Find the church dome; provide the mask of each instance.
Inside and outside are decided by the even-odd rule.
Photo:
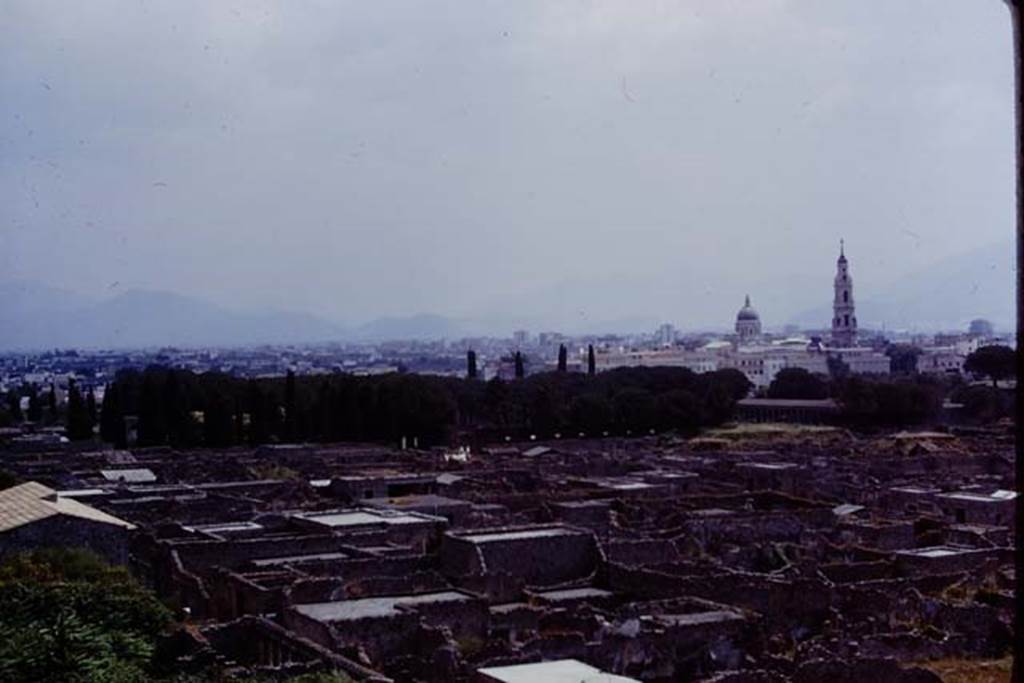
[[[745,298],[745,304],[740,310],[737,315],[737,321],[760,321],[759,315],[755,309],[751,305],[749,295]]]

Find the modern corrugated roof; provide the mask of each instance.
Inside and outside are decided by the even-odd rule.
[[[0,491],[0,532],[5,532],[12,529],[58,515],[64,515],[131,529],[136,528],[132,524],[72,499],[58,496],[55,491],[36,482],[29,482]]]

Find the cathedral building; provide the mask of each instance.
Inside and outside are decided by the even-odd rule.
[[[853,294],[853,284],[849,272],[848,262],[845,256],[843,241],[841,240],[839,257],[837,261],[837,271],[834,281],[834,294],[832,328],[832,345],[839,347],[852,347],[856,345],[857,337],[857,322]]]
[[[736,334],[740,343],[747,343],[755,341],[760,338],[762,333],[760,317],[756,310],[751,305],[750,298],[747,294],[745,303],[736,316],[735,329]]]
[[[596,357],[596,370],[603,371],[619,367],[685,367],[697,373],[733,368],[742,372],[756,389],[768,388],[780,369],[799,368],[814,374],[829,376],[829,359],[839,360],[853,374],[890,374],[892,359],[868,346],[857,346],[857,322],[849,266],[841,240],[834,286],[834,297],[830,348],[826,350],[817,338],[791,337],[783,340],[763,333],[760,316],[752,306],[749,295],[735,317],[735,337],[732,341],[719,340],[709,342],[699,348],[691,349],[675,346],[666,347],[659,339],[659,348],[633,348],[603,349]]]

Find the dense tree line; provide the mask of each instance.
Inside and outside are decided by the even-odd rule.
[[[735,369],[697,375],[682,368],[625,368],[597,374],[593,348],[588,347],[587,374],[567,373],[565,346],[559,349],[558,371],[525,376],[525,357],[515,353],[515,381],[478,381],[476,352],[467,352],[467,380],[396,373],[380,377],[357,377],[343,374],[246,380],[217,373],[196,374],[158,367],[120,372],[104,393],[102,410],[98,410],[92,390],[83,392],[70,381],[66,405],[58,406],[55,387],[26,385],[0,397],[0,426],[28,421],[45,425],[64,424],[71,440],[93,439],[97,423],[103,440],[122,445],[126,442],[125,416],[136,416],[138,444],[223,447],[244,443],[359,440],[396,441],[406,436],[427,444],[447,442],[456,431],[500,432],[512,436],[587,433],[639,433],[651,430],[689,432],[727,419],[736,400],[746,394],[747,380]],[[968,356],[965,371],[992,381],[992,387],[967,387],[957,378],[930,379],[916,372],[917,348],[894,345],[888,349],[895,370],[892,377],[851,376],[848,366],[837,358],[829,358],[829,376],[817,376],[797,368],[782,369],[765,392],[769,397],[799,399],[836,398],[847,422],[853,426],[920,424],[937,416],[945,396],[964,404],[964,416],[984,422],[1012,414],[1013,404],[996,382],[1015,376],[1016,352],[1004,346],[984,346]]]
[[[56,388],[52,384],[42,387],[29,383],[9,391],[4,395],[0,395],[0,427],[19,423],[26,420],[36,424],[49,426],[63,423],[67,417],[66,413],[59,408],[56,393]],[[91,391],[84,398],[82,407],[88,410]],[[21,404],[23,398],[27,398],[27,409],[23,410]],[[93,398],[91,405],[95,407],[95,402]]]
[[[703,426],[718,424],[730,418],[736,401],[747,393],[750,384],[739,371],[727,370],[699,375],[680,368],[624,368],[593,376],[562,372],[540,373],[512,381],[447,378],[399,373],[366,377],[341,374],[245,380],[220,373],[198,374],[153,366],[143,371],[123,370],[105,392],[99,425],[104,440],[125,444],[125,416],[137,416],[137,436],[139,445],[210,446],[315,441],[397,441],[404,437],[426,445],[448,443],[457,431],[495,432],[519,437],[527,435],[631,433],[671,430],[692,433]]]
[[[953,402],[962,405],[963,416],[974,422],[983,423],[991,422],[1002,418],[1014,416],[1016,403],[1014,392],[1000,389],[989,386],[975,385],[964,385],[953,388],[950,398]]]
[[[861,428],[888,427],[902,425],[927,423],[939,415],[947,389],[943,380],[919,376],[910,380],[902,380],[884,377],[852,376],[833,382],[831,392],[839,403],[843,419],[852,426]]]
[[[778,372],[767,390],[767,397],[781,399],[819,399],[832,398],[839,404],[841,421],[854,427],[863,428],[925,423],[938,417],[944,398],[950,390],[949,380],[918,375],[913,377],[852,375],[842,374],[831,378],[814,374],[800,368],[785,368]]]
[[[831,397],[839,403],[842,419],[849,425],[861,428],[925,423],[938,417],[945,397],[963,405],[963,416],[973,421],[986,422],[1012,415],[1014,410],[1013,395],[998,388],[997,381],[1015,377],[1016,352],[1008,347],[997,345],[982,347],[968,355],[963,368],[967,374],[992,381],[992,386],[967,385],[959,375],[946,376],[920,374],[917,369],[917,359],[923,350],[909,345],[893,344],[885,351],[891,359],[893,375],[887,376],[852,376],[841,362],[829,362],[829,376],[813,374],[801,368],[786,368],[779,371],[766,391],[767,397],[785,399],[819,399]]]

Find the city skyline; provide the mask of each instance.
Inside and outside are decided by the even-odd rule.
[[[361,324],[347,325],[295,311],[234,310],[173,293],[135,290],[118,293],[98,302],[32,282],[0,282],[0,299],[7,301],[7,310],[0,309],[0,350],[26,350],[54,348],[134,348],[170,345],[189,347],[217,346],[236,347],[266,343],[305,343],[459,338],[484,336],[500,338],[522,328],[581,336],[608,334],[637,335],[668,323],[683,333],[727,333],[732,324],[729,311],[719,311],[719,319],[709,324],[641,317],[587,320],[531,318],[529,309],[510,320],[456,318],[429,313],[375,318]],[[890,289],[884,300],[870,283],[859,283],[858,292],[867,284],[868,296],[860,305],[864,329],[870,332],[925,333],[963,331],[971,320],[987,319],[1002,331],[1013,327],[1010,316],[992,315],[991,299],[1009,299],[1010,288],[1002,280],[1010,277],[1011,267],[1000,271],[982,266],[989,262],[1010,261],[1007,250],[984,250],[985,259],[961,259],[905,281],[902,287]],[[796,329],[822,332],[830,328],[829,309],[834,302],[826,302],[824,288],[819,288],[819,306],[782,321],[769,314],[763,322],[766,332],[776,332]],[[774,282],[759,290],[761,294],[770,293]],[[960,282],[974,282],[973,288],[962,287]],[[890,324],[878,313],[888,313]]]

